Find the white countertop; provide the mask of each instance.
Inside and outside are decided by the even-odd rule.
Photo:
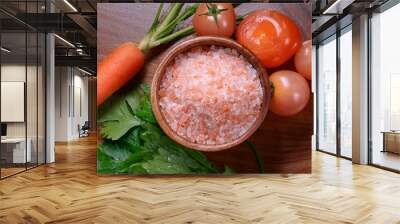
[[[3,139],[2,137],[1,142],[2,143],[17,143],[24,142],[25,140],[25,138],[7,138]],[[29,142],[29,139],[28,140]]]

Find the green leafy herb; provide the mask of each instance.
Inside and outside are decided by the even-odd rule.
[[[120,142],[115,142],[107,140],[105,140],[99,147],[100,150],[106,155],[114,160],[119,161],[123,161],[128,159],[133,153],[127,146],[127,145],[119,143]]]
[[[163,9],[163,4],[160,4],[155,17],[151,26],[148,32],[139,44],[139,48],[144,52],[159,45],[167,43],[179,37],[190,35],[194,30],[192,26],[185,27],[175,31],[176,27],[188,18],[194,14],[198,6],[198,3],[187,7],[181,13],[184,3],[172,3],[170,8],[167,12],[165,16],[161,16]]]
[[[146,85],[142,85],[137,89],[131,92],[126,98],[126,100],[130,108],[133,113],[134,114],[141,119],[151,123],[157,123],[152,111],[150,97],[150,90],[148,86]]]
[[[125,173],[134,174],[179,174],[210,173],[220,173],[206,157],[203,153],[189,149],[178,144],[165,135],[158,125],[151,109],[150,94],[149,86],[145,85],[141,85],[136,87],[129,93],[125,95],[114,96],[102,105],[98,112],[99,116],[98,121],[101,125],[101,134],[104,140],[98,147],[97,152],[97,168],[99,173],[112,174],[121,174]],[[234,172],[230,167],[225,167],[224,173],[232,173]]]
[[[225,166],[225,169],[224,174],[235,174],[235,171],[231,168],[227,166]]]
[[[132,128],[141,124],[141,120],[134,116],[130,116],[132,117],[125,117],[118,119],[120,120],[112,121],[108,121],[103,123],[103,127],[101,130],[101,135],[105,138],[114,140],[118,140],[119,138],[125,134]]]

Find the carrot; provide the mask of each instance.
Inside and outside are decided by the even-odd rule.
[[[101,105],[105,100],[113,94],[135,75],[137,73],[141,70],[145,62],[145,54],[150,49],[162,44],[168,43],[176,38],[189,35],[194,32],[193,26],[186,27],[174,32],[176,26],[194,14],[197,8],[198,4],[195,4],[188,7],[181,13],[180,13],[184,3],[174,3],[171,7],[164,19],[160,22],[160,17],[163,5],[161,3],[150,29],[139,44],[138,46],[131,42],[124,43],[112,50],[108,56],[99,63],[97,75],[97,106]]]
[[[104,59],[100,63],[98,67],[97,90],[97,103],[98,107],[101,104],[109,97],[128,81],[130,80],[132,76],[140,71],[144,64],[144,59],[145,57],[141,50],[132,42],[127,42],[122,44],[118,47],[112,50],[112,52]]]

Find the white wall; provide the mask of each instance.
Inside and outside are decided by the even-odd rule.
[[[55,70],[55,141],[68,141],[69,126],[68,122],[69,112],[69,106],[68,104],[69,98],[68,94],[69,90],[70,78],[68,74],[69,71],[67,67],[56,67]]]
[[[81,72],[75,68],[69,67],[56,67],[55,98],[55,141],[69,141],[79,138],[78,125],[83,125],[85,121],[88,121],[88,78]],[[80,105],[82,110],[80,113]]]
[[[32,66],[28,66],[16,64],[6,64],[1,66],[1,81],[9,82],[11,81],[26,82],[25,78],[26,74],[26,68],[28,73],[29,74],[36,74],[36,67]],[[25,122],[7,122],[7,137],[25,137]],[[28,88],[27,97],[27,103],[34,102],[33,98],[37,99],[36,98],[36,89]],[[34,123],[36,124],[36,114],[28,113],[27,116],[29,122],[35,121]],[[29,85],[36,85],[36,81],[29,80]],[[28,124],[28,128],[33,127],[34,124]],[[1,108],[1,110],[7,110],[7,108]],[[36,107],[36,102],[35,105],[30,105]],[[29,136],[29,129],[28,131],[28,138]],[[34,129],[36,130],[36,126]],[[29,91],[32,90],[33,92]]]
[[[19,122],[6,122],[7,126],[7,138],[25,138],[26,135],[29,140],[29,142],[32,153],[32,161],[35,162],[37,157],[40,163],[44,163],[45,136],[44,104],[45,97],[44,94],[44,75],[41,66],[37,67],[29,64],[26,68],[25,64],[3,64],[1,67],[1,82],[24,82],[26,85],[26,107],[25,103],[19,112],[26,113],[26,120]],[[2,106],[1,111],[13,112],[8,110],[12,110],[11,108],[3,107]],[[21,94],[25,94],[24,90],[20,90]],[[39,156],[36,156],[38,152]]]
[[[24,106],[25,98],[25,82],[7,82],[1,81],[1,108],[5,108],[1,110],[1,122],[24,122],[25,118],[24,117],[24,112],[25,104]]]
[[[72,121],[72,127],[73,127],[71,131],[72,136],[75,138],[79,137],[78,129],[77,128],[78,124],[82,126],[85,122],[86,121],[88,121],[88,78],[80,75],[83,73],[79,73],[79,75],[75,75],[77,70],[75,70],[74,81],[74,90],[73,94],[76,94],[73,96],[75,105],[73,110],[75,110],[73,114],[74,115]]]
[[[2,65],[1,68],[1,81],[12,81],[25,82],[26,69],[25,64],[23,65],[13,64],[10,64],[6,65]],[[13,122],[11,123],[7,123],[7,136],[10,137],[25,137],[25,123],[23,122]],[[28,71],[32,69],[32,67],[28,67]],[[6,108],[1,108],[1,110],[6,110]]]

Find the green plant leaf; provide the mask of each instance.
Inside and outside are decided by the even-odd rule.
[[[141,119],[142,119],[151,123],[157,123],[153,113],[150,98],[150,87],[144,84],[139,87],[141,88],[136,88],[131,92],[127,95],[126,100],[131,110],[135,115]]]
[[[127,133],[130,129],[139,125],[143,122],[133,114],[123,95],[118,97],[114,97],[99,109],[99,115],[98,122],[101,123],[101,129],[100,133],[104,138],[108,139],[117,140]]]
[[[140,132],[141,134],[142,129],[139,127],[132,129],[125,134],[120,140],[130,146],[133,150],[134,151],[139,147],[141,147]]]
[[[178,164],[179,164],[186,167],[190,170],[196,172],[207,172],[207,169],[200,164],[195,160],[190,157],[185,151],[174,151],[170,149],[158,148],[158,152],[164,159],[165,160],[171,163]]]
[[[117,142],[107,141],[109,142],[104,142],[98,146],[97,155],[97,170],[99,173],[120,174],[129,173],[130,167],[134,164],[152,159],[153,157],[151,151],[143,150],[137,151],[132,153],[127,145],[121,145]]]
[[[129,108],[125,101],[124,97],[117,95],[109,99],[103,104],[102,104],[98,110],[98,117],[97,121],[101,123],[103,122],[110,121],[116,121],[120,119],[120,117],[126,117],[131,115]]]
[[[190,149],[178,144],[163,133],[161,129],[157,126],[152,125],[148,124],[144,124],[148,132],[144,132],[142,136],[143,140],[153,147],[154,150],[160,147],[166,148],[172,151],[180,152],[184,156],[194,160],[201,165],[206,168],[209,172],[213,172],[217,173],[218,171],[207,158],[202,152]]]
[[[99,150],[106,155],[114,160],[121,161],[127,160],[133,153],[129,150],[128,145],[124,144],[122,144],[119,142],[107,140],[106,140],[101,144],[99,146]]]
[[[132,164],[128,169],[128,173],[131,174],[139,175],[148,174],[148,172],[143,167],[141,163],[135,163],[137,164]]]
[[[129,94],[115,96],[103,104],[99,116],[99,120],[102,128],[100,132],[105,139],[98,147],[98,151],[97,164],[99,173],[120,174],[179,174],[202,173],[220,173],[202,152],[192,150],[180,145],[165,135],[165,134],[158,125],[151,109],[150,92],[150,87],[147,85],[136,86]],[[225,168],[225,173],[231,173],[231,168]]]
[[[115,121],[111,121],[103,122],[102,127],[100,133],[104,138],[113,140],[117,140],[127,133],[131,128],[138,126],[143,122],[138,118],[134,116],[129,116],[131,117],[120,117],[119,120]]]
[[[159,127],[149,124],[145,124],[146,131],[141,134],[141,138],[144,142],[145,147],[157,151],[168,160],[171,161],[179,162],[183,164],[193,171],[202,173],[207,172],[215,173],[218,172],[206,158],[203,153],[186,148],[178,144],[165,135]]]
[[[224,169],[224,174],[236,174],[236,173],[233,169],[228,166],[225,166]]]
[[[120,174],[128,172],[126,171],[128,170],[123,167],[123,162],[121,161],[114,160],[103,152],[102,151],[99,146],[97,150],[97,172],[101,174]]]
[[[153,159],[148,161],[142,165],[143,169],[145,169],[147,173],[156,174],[187,174],[192,173],[188,167],[178,163],[174,163],[167,160],[167,159],[160,155],[155,155]]]

